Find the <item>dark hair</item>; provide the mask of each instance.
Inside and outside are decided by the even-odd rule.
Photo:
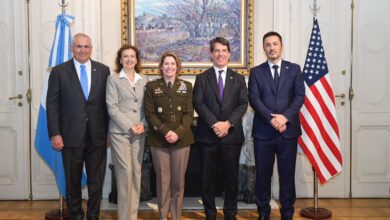
[[[182,67],[181,64],[181,62],[179,58],[175,53],[171,52],[166,52],[164,53],[163,53],[160,59],[159,64],[158,66],[160,75],[163,75],[162,68],[165,58],[169,57],[173,57],[176,63],[177,68],[176,73],[176,75],[179,75],[180,72]]]
[[[267,33],[263,36],[263,44],[265,40],[265,39],[271,36],[277,36],[279,39],[281,43],[282,44],[283,44],[282,41],[282,36],[278,33],[274,31],[271,31]]]
[[[222,37],[217,37],[215,38],[211,40],[210,39],[209,45],[210,43],[210,52],[214,52],[213,51],[215,48],[215,44],[218,43],[219,43],[223,45],[227,46],[228,51],[230,54],[230,44],[228,40]]]
[[[124,50],[130,49],[134,51],[136,55],[137,63],[134,68],[137,73],[139,73],[142,71],[140,58],[140,54],[138,49],[134,46],[128,44],[124,44],[117,52],[117,55],[115,59],[115,67],[114,71],[117,73],[119,73],[123,67],[123,66],[120,62],[121,57]]]

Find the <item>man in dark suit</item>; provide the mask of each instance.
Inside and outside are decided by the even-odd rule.
[[[106,168],[108,116],[105,99],[107,78],[109,74],[109,68],[102,64],[94,61],[90,59],[92,48],[91,39],[85,34],[79,33],[74,36],[72,43],[72,47],[73,59],[54,67],[50,73],[46,104],[49,134],[53,148],[62,151],[63,161],[65,171],[66,183],[66,201],[73,220],[80,220],[84,218],[84,212],[82,208],[81,187],[81,181],[84,162],[86,167],[88,192],[87,215],[87,220],[98,219],[102,194],[102,187]]]
[[[202,198],[206,215],[206,219],[216,219],[215,193],[217,168],[221,163],[224,187],[224,220],[236,219],[237,209],[238,179],[239,158],[242,145],[244,138],[242,124],[242,118],[247,109],[248,103],[247,90],[244,76],[237,73],[227,67],[230,55],[230,44],[226,39],[218,37],[210,41],[210,49],[213,67],[196,77],[193,96],[194,107],[199,116],[197,126],[196,141],[201,146],[202,170],[202,184],[203,194]]]
[[[268,61],[251,69],[249,79],[248,87],[250,104],[255,112],[252,134],[254,138],[254,145],[256,169],[256,203],[258,207],[259,219],[265,220],[269,219],[270,212],[271,186],[271,180],[275,157],[277,157],[277,165],[279,176],[280,191],[279,197],[282,208],[280,210],[282,220],[291,220],[294,213],[295,193],[295,170],[297,147],[297,140],[301,133],[299,117],[299,111],[304,102],[305,90],[303,79],[299,65],[282,60],[281,56],[283,47],[282,42],[282,38],[277,32],[269,32],[263,36],[263,47]]]

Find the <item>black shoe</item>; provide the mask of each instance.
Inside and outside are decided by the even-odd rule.
[[[260,214],[257,220],[270,220],[270,217],[268,216],[262,216]]]
[[[293,220],[293,217],[283,217],[282,215],[281,220]]]
[[[206,215],[206,216],[205,220],[216,220],[216,216],[210,215]]]

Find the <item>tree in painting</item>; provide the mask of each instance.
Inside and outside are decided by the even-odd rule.
[[[217,36],[222,36],[230,41],[232,50],[231,59],[232,62],[240,62],[240,58],[241,24],[240,18],[242,12],[240,0],[167,0],[163,1],[156,1],[160,4],[152,4],[147,7],[142,7],[142,12],[137,12],[137,6],[136,9],[135,26],[136,32],[136,46],[141,49],[141,54],[144,61],[149,62],[156,62],[164,51],[168,50],[177,53],[184,62],[194,62],[196,63],[209,62],[209,48],[208,44],[209,40]],[[135,2],[141,4],[143,0],[139,0]]]

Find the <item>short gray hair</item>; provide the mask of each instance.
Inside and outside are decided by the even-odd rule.
[[[73,46],[75,42],[75,38],[76,39],[80,37],[83,37],[88,38],[92,45],[92,41],[91,38],[86,34],[82,33],[78,33],[74,35],[72,39],[72,46]]]

